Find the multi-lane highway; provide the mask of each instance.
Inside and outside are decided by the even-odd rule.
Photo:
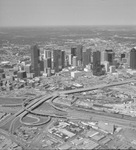
[[[93,87],[83,88],[72,90],[65,91],[59,92],[55,92],[51,95],[45,96],[43,96],[39,98],[34,99],[31,103],[26,106],[22,106],[24,107],[18,112],[11,117],[7,119],[7,120],[0,123],[0,127],[11,121],[14,121],[15,118],[19,116],[24,116],[31,111],[40,105],[44,102],[51,99],[52,98],[59,96],[57,95],[66,94],[72,94],[76,93],[81,92],[89,91],[102,88],[114,86],[120,85],[127,84],[131,82],[136,82],[136,80],[129,80],[127,81],[123,81],[116,83],[110,84],[106,84],[98,85]]]
[[[116,86],[126,84],[133,82],[136,82],[136,80],[129,80],[127,81],[122,81],[115,83],[109,84],[105,84],[97,85],[92,87],[82,88],[71,90],[59,92],[61,94],[71,94],[83,92],[94,90],[95,90],[108,87]]]
[[[21,115],[23,115],[27,114],[27,113],[26,109],[30,109],[31,110],[35,108],[42,103],[48,100],[54,96],[52,95],[48,96],[44,96],[36,99],[31,102],[30,104],[25,107],[24,107],[19,111],[15,114],[6,120],[0,123],[0,127],[5,125],[7,123],[13,120],[17,117]]]

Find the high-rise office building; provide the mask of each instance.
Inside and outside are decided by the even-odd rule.
[[[108,61],[110,65],[113,65],[113,61],[115,57],[115,54],[112,49],[108,49],[110,50],[106,50],[104,51],[108,54],[106,55],[105,53],[106,57],[104,58],[108,59],[104,61]]]
[[[82,53],[82,62],[84,67],[89,64],[91,63],[91,51],[92,50],[88,49]]]
[[[82,45],[77,45],[76,53],[77,59],[78,61],[79,59],[82,63],[82,59],[83,47]]]
[[[136,69],[136,47],[132,48],[132,50],[130,52],[130,68],[132,69]]]
[[[108,52],[107,51],[103,51],[102,53],[101,51],[101,62],[108,61]]]
[[[76,47],[72,47],[71,49],[71,53],[72,57],[75,56],[76,56],[76,50],[77,48]]]
[[[61,50],[54,50],[53,53],[53,70],[54,68],[55,72],[59,72],[59,71],[62,67],[62,55]]]
[[[97,51],[93,52],[93,68],[94,68],[100,65],[101,59],[101,52],[100,51]]]
[[[82,62],[84,67],[89,64],[87,58],[87,54],[85,50],[83,53],[83,58]]]
[[[47,68],[51,68],[51,58],[46,58],[44,61],[44,70]]]
[[[31,47],[31,60],[32,72],[36,75],[34,76],[39,76],[40,74],[40,60],[39,62],[40,51],[37,45],[35,45]]]
[[[60,50],[58,54],[58,58],[59,66],[59,71],[62,70],[62,51]]]
[[[62,68],[66,67],[65,66],[65,51],[63,50],[61,51],[62,55]]]
[[[109,52],[108,55],[108,61],[111,66],[113,63],[113,61],[115,57],[115,53],[113,52]]]
[[[70,65],[69,62],[69,55],[65,55],[65,67],[68,67]],[[72,61],[71,59],[71,63],[72,65]],[[71,54],[70,53],[70,55],[71,55]],[[72,58],[72,57],[71,56],[71,58]]]
[[[98,75],[102,75],[101,74],[102,69],[100,64],[101,60],[101,52],[100,51],[97,51],[93,52],[93,75],[100,76]]]
[[[69,54],[68,57],[68,61],[69,65],[72,65],[72,54]]]
[[[49,58],[51,58],[51,51],[49,50],[44,50],[44,59]]]
[[[47,58],[48,66],[48,68],[51,68],[51,63],[52,65],[51,58]]]
[[[88,64],[91,63],[91,55],[92,51],[89,47],[87,50],[86,48],[87,58]]]

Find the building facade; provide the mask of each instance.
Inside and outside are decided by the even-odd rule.
[[[36,75],[34,76],[39,76],[40,74],[40,60],[39,59],[40,55],[40,51],[37,45],[35,45],[31,47],[31,62],[32,72]]]
[[[130,68],[132,69],[136,69],[136,47],[134,47],[130,52]]]

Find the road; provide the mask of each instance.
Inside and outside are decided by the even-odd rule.
[[[90,120],[97,121],[101,121],[110,122],[114,124],[119,124],[117,125],[125,126],[133,128],[136,128],[136,121],[133,121],[125,119],[118,118],[110,116],[105,115],[101,115],[100,113],[100,115],[94,112],[94,113],[81,110],[71,110],[70,112],[69,110],[68,117],[66,118],[76,120],[85,120],[92,121]]]
[[[44,102],[52,98],[53,97],[57,97],[58,95],[65,94],[71,94],[81,92],[89,91],[101,88],[109,87],[114,86],[126,84],[132,82],[136,82],[136,80],[129,80],[127,81],[122,81],[117,83],[109,84],[105,84],[99,85],[92,87],[78,89],[65,91],[59,92],[55,92],[51,95],[46,96],[48,95],[38,98],[34,99],[30,104],[25,107],[24,107],[18,112],[9,118],[5,121],[0,123],[0,127],[3,126],[10,121],[14,120],[12,121],[14,121],[15,118],[19,116],[23,116],[27,114],[28,112],[27,110],[31,111]]]
[[[13,120],[20,115],[24,115],[28,113],[27,112],[25,109],[27,109],[31,110],[35,108],[42,103],[48,100],[54,96],[52,95],[48,96],[45,96],[38,98],[34,100],[28,105],[24,108],[24,107],[18,112],[3,122],[0,123],[0,127],[3,126],[7,123]]]
[[[59,94],[71,94],[83,92],[94,90],[108,87],[116,86],[130,83],[131,82],[136,82],[136,80],[129,80],[127,81],[121,81],[116,83],[108,84],[104,84],[98,85],[91,87],[76,89],[72,90],[64,91],[59,92]]]

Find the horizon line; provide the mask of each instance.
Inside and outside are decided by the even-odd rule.
[[[27,28],[32,27],[39,27],[37,28],[42,27],[79,27],[83,26],[90,27],[88,26],[93,27],[106,26],[136,26],[136,24],[119,24],[121,25],[117,24],[112,24],[114,25],[110,24],[109,25],[105,24],[100,24],[102,25],[98,24],[100,25],[40,25],[42,26],[38,25],[37,26],[35,25],[30,25],[32,26],[28,25],[16,26],[0,26],[0,28],[16,28],[29,27]]]

